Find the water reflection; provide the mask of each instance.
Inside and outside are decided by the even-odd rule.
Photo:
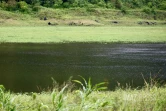
[[[117,81],[124,85],[125,83],[129,83],[136,87],[143,85],[143,81],[141,73],[147,78],[150,74],[157,74],[160,70],[160,75],[166,75],[166,44],[114,44],[86,43],[63,43],[61,44],[0,44],[0,84],[4,84],[7,88],[13,91],[29,91],[38,91],[37,86],[44,88],[52,84],[51,77],[52,77],[60,83],[64,82],[71,76],[77,79],[77,75],[81,75],[87,78],[91,77],[93,83],[105,81],[109,81],[109,88],[112,89],[117,85]]]

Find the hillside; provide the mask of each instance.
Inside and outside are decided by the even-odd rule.
[[[6,11],[1,9],[0,12],[0,26],[35,26],[56,25],[70,25],[79,26],[93,26],[93,25],[97,26],[110,25],[115,26],[119,25],[126,26],[136,26],[141,25],[139,26],[156,25],[166,25],[166,11],[160,10],[156,10],[156,14],[151,13],[147,13],[143,11],[140,9],[130,10],[126,10],[124,13],[122,10],[101,8],[73,8],[65,9],[63,8],[55,9],[43,7],[39,7],[41,8],[37,11],[32,11],[28,13],[24,13],[19,11]]]

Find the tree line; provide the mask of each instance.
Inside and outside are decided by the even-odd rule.
[[[155,9],[166,10],[166,0],[0,0],[0,7],[1,9],[10,10],[19,10],[25,12],[30,8],[31,8],[35,11],[37,11],[39,6],[47,7],[52,8],[70,8],[74,7],[93,8],[101,8],[118,9],[132,9],[145,8],[146,10]]]

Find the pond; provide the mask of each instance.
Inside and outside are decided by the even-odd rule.
[[[73,79],[81,79],[76,75],[81,75],[87,79],[91,77],[93,85],[95,83],[106,81],[110,83],[108,85],[109,89],[113,89],[117,86],[117,82],[123,85],[129,84],[133,87],[138,87],[144,85],[142,74],[145,78],[149,78],[151,74],[151,76],[159,75],[162,79],[166,80],[166,44],[138,44],[106,43],[108,44],[100,43],[69,43],[47,44],[32,44],[24,43],[26,44],[12,43],[4,43],[0,45],[0,84],[2,84],[8,89],[15,92],[30,92],[34,91],[38,92],[41,88],[42,89],[46,88],[52,84],[51,76],[59,83],[62,83],[70,78],[70,76],[73,76]]]

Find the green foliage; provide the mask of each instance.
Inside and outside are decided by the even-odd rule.
[[[122,7],[121,10],[122,13],[125,14],[127,13],[127,8],[126,7]]]
[[[114,8],[118,9],[122,9],[123,7],[132,8],[130,9],[137,8],[141,8],[146,7],[159,9],[164,10],[166,9],[166,1],[164,0],[20,0],[7,0],[7,3],[5,0],[1,0],[0,5],[1,8],[6,10],[13,11],[17,10],[17,6],[16,8],[17,3],[21,5],[21,6],[25,6],[20,8],[22,12],[24,12],[28,9],[26,4],[24,3],[18,3],[19,2],[25,2],[29,5],[31,5],[33,9],[31,10],[36,11],[39,9],[36,7],[42,5],[40,6],[55,8],[67,8],[76,7],[93,8],[99,8],[97,7],[106,8],[104,7],[109,8],[115,9]],[[35,5],[38,4],[37,6]]]
[[[49,110],[49,109],[48,105],[44,105],[43,103],[40,103],[38,107],[38,111],[45,111]]]
[[[132,1],[133,7],[134,8],[140,7],[140,2],[139,1],[141,0],[134,0]]]
[[[31,0],[31,4],[34,6],[35,5],[40,5],[40,0]]]
[[[70,7],[77,7],[78,5],[78,0],[68,0]]]
[[[51,95],[52,95],[52,103],[56,111],[59,111],[63,106],[64,99],[63,94],[64,96],[64,91],[68,86],[69,85],[64,86],[58,94],[56,94],[55,88],[53,91]]]
[[[105,2],[101,0],[101,1],[96,4],[100,7],[106,7],[106,3]]]
[[[7,2],[6,9],[7,10],[12,11],[17,9],[17,2],[14,0],[10,0]]]
[[[86,97],[89,95],[94,91],[104,90],[108,88],[103,86],[104,85],[106,85],[106,82],[102,82],[97,84],[93,86],[92,87],[91,78],[89,78],[88,82],[85,80],[86,79],[81,76],[78,77],[81,77],[84,82],[83,84],[81,81],[77,80],[72,80],[75,82],[81,85],[83,90],[83,94],[85,94],[81,96]]]
[[[78,80],[73,80],[73,82],[75,82],[81,85],[82,86],[82,90],[78,90],[76,91],[80,94],[81,102],[80,107],[80,111],[81,111],[84,106],[85,102],[87,98],[92,92],[102,90],[104,90],[108,88],[103,86],[104,85],[106,85],[106,82],[102,82],[97,84],[93,86],[91,82],[91,78],[90,77],[88,81],[84,80],[86,79],[81,76],[78,77],[82,77],[80,78],[85,82],[82,82]]]
[[[62,0],[54,0],[55,3],[54,3],[53,7],[56,8],[60,8],[63,2]]]
[[[37,93],[32,93],[32,97],[34,101],[35,100],[37,96]]]
[[[70,6],[69,7],[69,2],[65,2],[64,4],[63,2],[63,7],[65,8],[69,8]]]
[[[8,4],[6,2],[2,1],[0,4],[0,6],[1,8],[6,10]]]
[[[121,0],[115,0],[115,8],[117,9],[121,9],[122,8],[122,4]]]
[[[143,12],[147,13],[145,14],[150,14],[151,12],[151,8],[147,7],[146,6],[143,10]]]
[[[17,6],[20,11],[24,12],[28,12],[28,5],[25,1],[21,1],[17,3]]]
[[[114,7],[113,3],[109,2],[106,4],[106,8],[111,8],[109,9],[113,8],[114,8]]]
[[[159,9],[164,10],[166,10],[166,1],[164,1],[159,5]]]
[[[145,12],[147,14],[152,14],[156,15],[156,11],[155,7],[150,8],[148,7],[144,7],[143,12]]]
[[[6,94],[5,89],[3,85],[0,85],[0,110],[14,111],[16,107],[16,106],[12,104],[14,100],[14,98],[12,99],[11,100],[10,93],[7,93]]]
[[[104,82],[94,85],[92,85],[90,77],[87,82],[81,75],[80,77],[83,82],[82,82],[78,80],[72,80],[77,84],[81,85],[82,89],[74,90],[71,92],[66,92],[67,87],[68,89],[68,84],[64,86],[60,91],[58,87],[56,87],[51,93],[50,91],[46,92],[36,93],[16,93],[18,94],[6,92],[4,86],[0,84],[0,111],[152,111],[165,111],[166,107],[166,85],[160,86],[158,86],[158,80],[155,75],[150,77],[148,83],[143,76],[143,78],[145,81],[145,87],[141,89],[135,89],[127,88],[123,89],[121,88],[117,89],[114,91],[100,91],[98,90],[102,90],[107,88],[102,86],[106,84]]]
[[[51,0],[44,0],[44,5],[42,6],[49,7],[53,7],[55,2],[57,1]]]

